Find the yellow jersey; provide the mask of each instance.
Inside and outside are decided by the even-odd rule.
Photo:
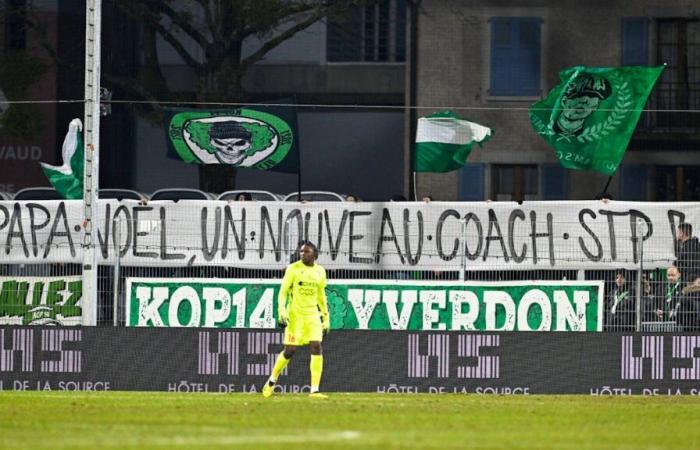
[[[286,267],[285,273],[278,296],[278,309],[281,315],[288,313],[296,315],[317,315],[320,310],[325,324],[328,320],[328,311],[325,291],[326,283],[326,271],[319,263],[312,266],[306,265],[300,260]]]

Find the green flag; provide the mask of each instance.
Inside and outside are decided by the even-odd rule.
[[[82,122],[78,119],[74,119],[69,123],[69,128],[63,143],[62,151],[63,165],[57,166],[41,163],[42,168],[46,176],[57,191],[66,199],[83,199],[83,193],[84,152],[83,143]]]
[[[492,130],[487,127],[462,119],[451,111],[444,111],[419,119],[417,125],[415,150],[416,172],[447,172],[459,169],[463,167],[474,143],[481,144],[490,138]]]
[[[621,161],[649,95],[664,66],[650,67],[590,68],[579,66],[560,71],[561,83],[551,90],[547,98],[532,105],[529,114],[533,128],[553,147],[562,166],[569,169],[590,170],[607,175],[614,174]]]
[[[289,173],[299,173],[299,151],[296,110],[294,106],[252,105],[244,108],[206,111],[200,110],[171,110],[167,122],[170,153],[178,156],[187,163],[200,164],[224,164],[238,167]]]

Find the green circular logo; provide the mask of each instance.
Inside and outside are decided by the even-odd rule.
[[[251,167],[264,170],[275,166],[285,158],[293,144],[293,134],[289,125],[283,120],[275,115],[256,110],[243,108],[235,111],[209,112],[194,111],[177,113],[171,120],[169,127],[169,136],[176,151],[187,162],[209,164],[225,164],[240,167]]]

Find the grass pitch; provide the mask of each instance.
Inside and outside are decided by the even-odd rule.
[[[0,392],[0,446],[7,449],[152,448],[213,449],[218,448],[283,449],[422,449],[644,449],[700,449],[700,399],[691,397],[653,397],[521,396],[366,394],[332,394],[329,400],[315,400],[303,395],[275,396],[266,400],[259,395],[243,394],[106,393]]]

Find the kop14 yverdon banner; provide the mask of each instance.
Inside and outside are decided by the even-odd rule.
[[[497,282],[404,282],[356,280],[334,280],[328,284],[326,290],[332,329],[409,330],[536,331],[602,331],[603,282],[575,281]],[[169,279],[131,278],[127,280],[127,325],[141,327],[275,328],[279,280]]]

